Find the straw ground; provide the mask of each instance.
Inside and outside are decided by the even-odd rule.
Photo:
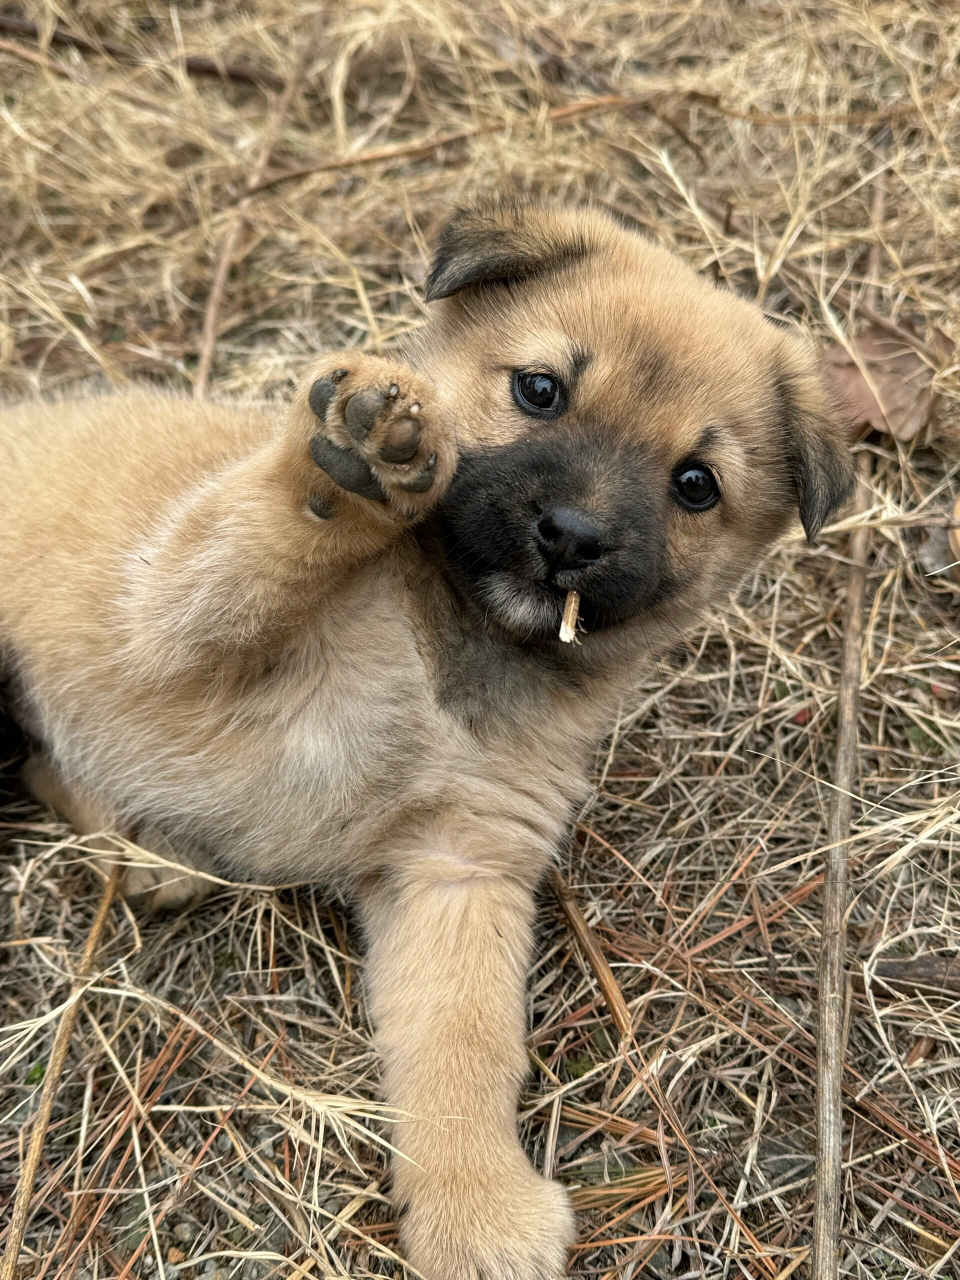
[[[899,0],[860,4],[529,0],[210,3],[170,10],[149,0],[91,1],[0,12],[0,389],[7,397],[138,379],[226,396],[282,395],[321,344],[383,350],[419,321],[425,249],[448,205],[494,188],[600,202],[782,318],[846,341],[869,312],[899,326],[940,394],[936,414],[909,443],[875,432],[860,445],[871,458],[865,633],[851,857],[841,1274],[862,1277],[960,1276],[960,903],[957,886],[958,594],[950,576],[946,524],[960,488],[960,376],[948,339],[959,340],[960,17],[954,4]],[[804,1277],[812,1223],[816,964],[847,575],[848,518],[809,549],[796,537],[771,554],[726,609],[639,683],[596,761],[593,798],[573,826],[560,866],[574,905],[544,890],[530,1001],[530,1072],[521,1125],[531,1156],[570,1186],[581,1215],[572,1273],[600,1277]],[[85,989],[45,1143],[18,1268],[24,1278],[400,1276],[357,931],[341,905],[307,888],[226,887],[200,911],[144,924],[115,903]],[[101,893],[82,842],[17,793],[12,743],[2,820],[5,939],[0,955],[4,1032],[0,1195],[13,1194],[55,1034]]]

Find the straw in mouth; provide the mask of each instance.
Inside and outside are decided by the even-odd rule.
[[[580,595],[576,590],[571,590],[567,593],[559,633],[560,640],[565,643],[580,643],[576,635],[579,613]]]

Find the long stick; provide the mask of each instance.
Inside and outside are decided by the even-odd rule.
[[[265,177],[247,188],[246,195],[253,195],[287,181],[319,173],[358,167],[368,164],[420,157],[449,146],[479,137],[506,131],[511,126],[509,121],[500,120],[437,135],[430,139],[393,144],[284,171]],[[554,124],[641,107],[664,96],[662,90],[638,95],[611,94],[569,103],[550,109],[545,116],[546,121]]]
[[[880,123],[922,111],[941,98],[957,94],[957,87],[951,83],[939,88],[926,99],[896,104],[880,110],[831,116],[746,113],[725,107],[717,97],[679,86],[662,88],[631,95],[608,94],[595,98],[571,102],[547,111],[544,118],[552,124],[565,123],[582,118],[644,107],[655,109],[658,102],[691,98],[722,113],[756,124],[790,127],[806,124],[836,125]],[[311,164],[266,176],[246,189],[245,196],[253,195],[287,181],[325,172],[353,168],[368,164],[420,157],[454,144],[507,130],[513,122],[502,120],[440,134],[431,139],[395,144]]]
[[[17,1185],[9,1234],[0,1275],[0,1280],[14,1280],[42,1150],[70,1043],[79,1005],[79,996],[90,974],[103,930],[117,888],[121,867],[115,863],[105,887],[81,957],[71,994],[71,1000],[63,1014],[55,1036],[49,1063],[44,1078],[40,1101],[20,1179]]]
[[[838,1273],[838,1243],[840,1220],[842,1165],[842,1073],[848,856],[846,840],[851,826],[853,796],[859,752],[858,719],[868,529],[856,528],[852,534],[838,714],[838,737],[834,799],[829,820],[829,848],[826,858],[819,981],[819,1016],[817,1054],[817,1159],[812,1252],[812,1280],[836,1280]],[[856,504],[858,513],[868,510],[868,455],[864,453]]]

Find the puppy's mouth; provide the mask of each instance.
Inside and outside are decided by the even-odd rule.
[[[546,575],[531,572],[527,565],[533,558],[528,544],[520,539],[513,554],[498,563],[469,563],[466,557],[452,559],[448,553],[448,566],[459,589],[481,608],[488,619],[524,641],[558,641],[568,593],[573,590],[579,595],[577,637],[586,643],[589,636],[625,622],[641,613],[654,601],[633,576],[617,572],[567,571]]]
[[[627,622],[652,607],[672,589],[666,558],[663,506],[644,499],[649,480],[642,455],[588,432],[531,436],[502,446],[462,454],[457,473],[436,514],[449,576],[459,592],[483,611],[489,620],[525,641],[557,641],[567,593],[579,592],[581,632],[586,643],[590,634]]]
[[[497,570],[480,574],[473,587],[474,595],[495,617],[499,623],[515,633],[525,637],[558,635],[566,593],[548,582],[534,580],[509,570]]]

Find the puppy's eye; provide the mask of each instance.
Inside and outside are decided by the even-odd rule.
[[[558,417],[566,409],[566,399],[564,389],[561,383],[551,375],[544,373],[515,371],[512,378],[512,393],[515,402],[520,409],[529,415],[545,418]]]
[[[706,511],[715,505],[720,499],[720,490],[714,474],[706,465],[693,461],[686,461],[676,468],[673,474],[672,481],[674,493],[680,505],[690,511]]]

